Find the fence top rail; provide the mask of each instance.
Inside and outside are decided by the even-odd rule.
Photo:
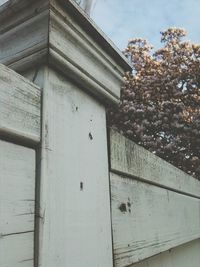
[[[40,120],[41,98],[41,92],[40,88],[23,77],[10,69],[1,64],[0,65],[0,138],[10,138],[17,141],[18,140],[24,143],[34,145],[40,143]]]
[[[200,181],[189,175],[185,173],[179,169],[138,145],[121,134],[111,129],[110,132],[110,168],[111,172],[118,173],[125,176],[131,177],[135,179],[141,180],[148,183],[157,185],[161,187],[169,189],[180,193],[198,198],[200,198]]]

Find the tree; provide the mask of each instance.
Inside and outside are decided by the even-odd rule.
[[[183,40],[186,35],[185,30],[177,28],[171,28],[161,33],[161,38],[162,48],[152,53],[152,47],[146,40],[140,39],[136,39],[130,40],[124,53],[130,60],[133,66],[133,72],[125,74],[125,85],[122,89],[121,96],[121,102],[117,108],[110,108],[108,111],[108,117],[109,125],[118,129],[131,139],[189,174],[194,176],[200,179],[200,46]]]

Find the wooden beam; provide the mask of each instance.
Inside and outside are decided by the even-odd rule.
[[[112,244],[111,225],[109,183],[109,176],[107,146],[106,117],[104,106],[54,70],[46,68],[44,76],[43,110],[42,149],[41,160],[40,197],[40,213],[38,217],[39,225],[38,241],[39,253],[38,263],[40,267],[71,266],[78,267],[84,264],[88,267],[98,266],[111,267],[113,263],[112,258]]]
[[[200,259],[200,239],[188,243],[170,250],[166,252],[162,253],[151,258],[145,260],[131,267],[178,267],[176,266],[186,267],[190,266],[195,267],[199,267]]]
[[[115,174],[111,173],[111,185],[112,219],[113,235],[114,255],[115,267],[125,267],[162,252],[186,243],[193,240],[200,238],[200,199],[187,196],[156,186],[129,178],[125,178]]]
[[[15,139],[19,139],[25,142],[36,144],[40,142],[40,118],[41,96],[41,92],[39,88],[35,85],[13,71],[4,66],[0,64],[0,135],[7,137],[11,136]]]
[[[150,183],[155,184],[168,189],[179,192],[199,198],[200,198],[200,181],[185,173],[179,169],[168,163],[162,159],[156,156],[142,147],[136,144],[119,133],[111,129],[110,136],[110,151],[111,171],[116,173],[136,179]]]

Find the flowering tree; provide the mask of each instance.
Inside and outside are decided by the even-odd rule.
[[[183,29],[171,28],[161,33],[161,40],[163,47],[152,54],[152,48],[145,39],[134,39],[130,41],[124,53],[130,60],[133,66],[133,73],[127,73],[125,77],[125,85],[122,89],[121,96],[121,101],[118,108],[111,108],[108,112],[109,125],[118,129],[131,139],[189,174],[200,178],[200,46],[182,40],[186,33]]]

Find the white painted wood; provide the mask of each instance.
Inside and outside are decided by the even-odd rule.
[[[14,67],[18,72],[22,69],[26,69],[30,67],[30,65],[36,64],[40,64],[47,58],[48,34],[48,30],[49,8],[48,1],[44,0],[27,1],[21,0],[19,1],[9,1],[5,7],[0,8],[0,62],[10,67]]]
[[[169,249],[193,240],[200,238],[200,200],[192,197],[183,195],[169,190],[128,178],[124,178],[118,175],[111,173],[111,187],[112,209],[112,224],[113,230],[114,252],[115,266],[118,267],[128,266],[131,264]]]
[[[40,14],[48,8],[48,1],[44,0],[29,0],[28,2],[25,0],[18,0],[10,1],[8,0],[6,4],[2,6],[0,6],[0,34],[2,34],[19,25],[34,17],[35,17]]]
[[[127,70],[132,68],[130,64],[120,50],[105,34],[94,22],[93,20],[88,17],[82,9],[76,4],[74,0],[29,0],[28,2],[25,0],[17,0],[13,1],[9,0],[4,6],[0,6],[0,34],[5,32],[13,28],[17,25],[21,24],[27,21],[34,16],[35,17],[45,11],[49,10],[49,8],[56,9],[63,14],[70,14],[72,19],[74,23],[79,24],[79,28],[81,28],[87,35],[91,37],[95,43],[98,43],[100,48],[102,48],[109,58],[117,63],[121,68]]]
[[[40,140],[40,108],[41,104],[40,89],[35,85],[13,71],[4,66],[0,64],[0,135],[11,135],[18,138],[34,143],[38,143]]]
[[[172,249],[169,251],[162,253],[144,261],[140,263],[132,265],[131,267],[191,267],[189,266],[195,267],[199,267],[200,265],[200,240],[195,240],[197,241],[190,242],[182,246]]]
[[[88,39],[92,38],[96,45],[97,43],[102,51],[103,48],[103,54],[107,53],[107,54],[106,58],[110,60],[109,61],[118,63],[117,64],[117,68],[121,68],[125,70],[126,69],[127,71],[132,69],[132,65],[131,64],[123,54],[122,52],[108,37],[95,23],[93,20],[88,17],[82,9],[78,6],[77,5],[74,0],[69,0],[67,1],[63,0],[59,0],[62,4],[62,8],[60,8],[58,4],[56,4],[57,8],[62,15],[65,14],[64,16],[71,14],[72,15],[72,19],[76,25],[75,27],[79,26],[78,27],[78,32],[81,28],[81,34],[84,34]],[[59,3],[58,2],[57,0],[51,0],[51,3],[53,7],[55,7],[55,3]],[[67,10],[71,10],[68,13]]]
[[[33,248],[34,244],[34,218],[35,196],[35,152],[34,150],[0,140],[0,266],[5,267],[33,267],[33,256],[34,252]]]
[[[101,97],[105,95],[104,99],[105,98],[109,98],[113,101],[119,101],[120,93],[120,88],[124,81],[123,79],[124,71],[103,52],[99,47],[81,28],[70,16],[70,14],[63,13],[62,15],[58,16],[58,14],[51,11],[50,16],[50,46],[51,48],[50,53],[54,61],[56,51],[61,57],[72,64],[67,66],[67,61],[64,66],[70,70],[74,68],[76,70],[72,72],[72,78],[80,76],[79,70],[83,76],[81,81],[86,78],[90,80],[90,83],[94,82],[97,86],[95,91],[95,85],[90,91],[94,94],[96,94]],[[99,85],[100,90],[97,89]]]
[[[140,146],[136,144],[119,133],[111,129],[110,134],[110,151],[111,171],[119,173],[151,183],[167,188],[200,198],[200,181],[188,175],[182,171],[158,157],[153,154]]]
[[[5,235],[9,234],[29,231],[33,231],[34,227],[34,217],[35,195],[35,151],[31,149],[16,145],[6,142],[0,140],[0,231],[1,235]]]
[[[6,236],[4,237],[0,237],[0,266],[3,267],[32,267],[34,266],[33,261],[33,256],[34,258],[33,251],[33,241],[34,237],[33,232],[28,232],[30,233],[24,233]]]
[[[79,266],[92,267],[96,266],[103,267],[112,267],[112,251],[109,184],[105,111],[104,107],[77,87],[55,72],[47,68],[45,76],[43,98],[43,131],[41,173],[40,198],[40,205],[39,262],[39,266],[44,267],[61,267],[66,266],[81,267]]]
[[[54,68],[58,69],[66,76],[71,79],[84,89],[88,91],[103,101],[118,103],[120,95],[120,88],[124,81],[123,76],[125,71],[131,70],[130,65],[125,57],[85,14],[82,9],[75,4],[74,1],[58,0],[38,0],[32,1],[17,0],[11,1],[5,6],[0,9],[0,62],[21,73],[33,68],[42,66],[41,64],[49,64]]]

